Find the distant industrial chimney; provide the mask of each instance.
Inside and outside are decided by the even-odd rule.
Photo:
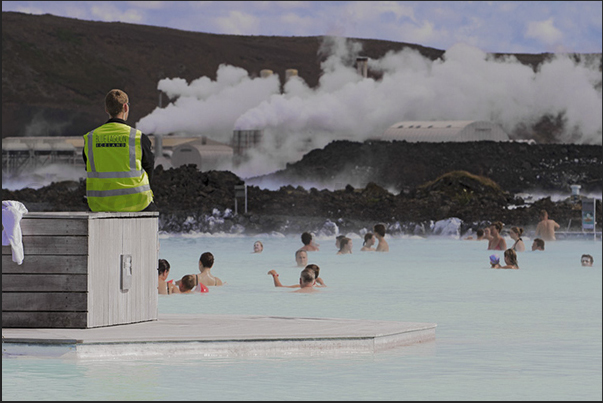
[[[367,78],[368,72],[368,57],[364,57],[360,56],[356,58],[356,65],[357,71],[362,77]]]
[[[241,155],[245,153],[249,149],[257,146],[261,143],[263,135],[263,130],[233,130],[233,136],[231,142],[231,146],[233,149],[235,155]]]
[[[285,78],[287,82],[291,77],[296,76],[298,76],[298,70],[296,69],[287,69],[285,72]]]
[[[264,69],[260,71],[260,75],[262,78],[266,78],[271,76],[273,73],[273,71],[268,69]]]
[[[154,153],[156,158],[161,157],[163,154],[163,135],[154,134]]]

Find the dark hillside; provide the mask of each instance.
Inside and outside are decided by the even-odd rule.
[[[106,117],[102,112],[104,95],[110,88],[122,88],[130,95],[132,102],[131,120],[135,122],[152,111],[158,104],[157,82],[162,78],[183,78],[189,82],[203,76],[214,79],[219,64],[227,64],[243,68],[256,77],[263,68],[273,70],[283,81],[286,69],[297,68],[301,77],[312,87],[317,85],[320,73],[320,63],[327,57],[318,53],[323,37],[285,37],[218,35],[131,24],[86,21],[47,15],[33,15],[3,11],[2,16],[2,137],[32,135],[78,135],[95,125],[104,122]],[[441,56],[443,51],[411,44],[372,40],[357,40],[363,44],[363,55],[377,59],[389,51],[412,47],[433,60]]]
[[[327,56],[319,51],[324,37],[298,37],[219,35],[131,24],[88,21],[45,15],[34,15],[11,12],[2,12],[2,136],[77,136],[90,128],[105,121],[102,99],[110,88],[122,88],[130,95],[132,102],[131,121],[135,122],[152,112],[159,102],[157,83],[162,78],[183,78],[188,82],[204,76],[214,79],[219,64],[227,64],[243,68],[252,76],[257,76],[262,69],[271,69],[284,81],[286,69],[295,68],[311,88],[318,84],[321,72],[320,65]],[[432,61],[440,57],[445,51],[409,43],[362,39],[353,39],[363,45],[362,55],[376,59],[391,51],[413,48]],[[535,69],[547,58],[549,54],[516,54],[517,59]],[[494,54],[501,58],[505,54]]]

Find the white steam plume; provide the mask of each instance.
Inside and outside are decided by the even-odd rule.
[[[136,127],[149,134],[164,134],[177,132],[211,135],[216,141],[230,142],[233,130],[263,129],[264,135],[261,149],[251,153],[249,162],[235,169],[240,177],[248,177],[267,173],[284,168],[285,163],[297,160],[311,148],[321,147],[336,139],[362,140],[378,137],[391,125],[401,120],[488,120],[499,124],[512,136],[518,125],[530,127],[546,115],[563,115],[565,131],[557,136],[557,141],[593,144],[601,144],[602,110],[600,58],[589,65],[587,59],[577,63],[568,56],[559,55],[541,64],[535,73],[531,67],[520,63],[512,56],[497,59],[470,45],[457,44],[446,51],[442,60],[431,61],[412,49],[389,53],[377,60],[369,60],[369,70],[382,73],[379,80],[361,77],[352,66],[361,49],[360,45],[342,38],[328,38],[320,49],[329,54],[321,66],[323,73],[316,88],[310,88],[301,77],[294,77],[285,84],[281,93],[277,76],[251,79],[243,69],[221,65],[215,82],[203,77],[188,84],[182,79],[166,79],[159,82],[158,88],[177,100],[164,109],[158,108],[139,122]]]
[[[202,77],[188,84],[182,78],[166,79],[159,80],[158,89],[164,92],[171,98],[178,97],[165,108],[157,108],[150,114],[144,117],[136,124],[137,128],[148,134],[184,133],[188,134],[209,135],[215,140],[229,143],[231,139],[234,123],[240,115],[256,106],[273,94],[280,93],[280,84],[277,76],[251,79],[244,69],[226,65],[219,65],[216,81],[212,81],[206,77]]]

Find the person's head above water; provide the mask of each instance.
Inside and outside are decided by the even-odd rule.
[[[349,237],[344,237],[340,242],[340,249],[338,253],[341,254],[345,254],[352,253],[352,248],[353,244],[352,243],[352,239],[348,238]]]
[[[524,231],[523,228],[515,226],[514,226],[512,227],[511,228],[511,232],[510,230],[509,235],[512,237],[510,238],[515,238],[517,239],[521,237]]]
[[[383,238],[384,237],[385,237],[386,230],[384,225],[382,224],[375,224],[373,228],[373,232],[377,235]]]
[[[505,250],[504,255],[505,262],[507,265],[514,266],[518,267],[518,261],[516,252],[512,249],[511,250],[510,248]]]
[[[594,263],[594,259],[591,255],[587,254],[583,254],[581,257],[581,265],[584,266],[588,267],[592,267],[593,263]]]
[[[205,252],[200,256],[199,263],[199,268],[201,269],[205,268],[210,270],[213,266],[214,262],[214,255],[210,252]]]
[[[307,265],[308,259],[308,255],[306,251],[301,249],[296,251],[295,255],[295,259],[298,267],[304,267]]]
[[[310,245],[310,242],[311,244],[313,238],[311,234],[309,232],[305,232],[301,234],[301,240],[304,245]]]
[[[170,265],[168,261],[165,259],[159,259],[158,262],[158,273],[160,276],[163,275],[167,275],[168,272],[169,274],[170,269]]]
[[[544,251],[545,249],[545,243],[543,239],[539,238],[535,238],[533,241],[532,246],[532,251],[541,250],[539,251]]]
[[[310,287],[314,285],[317,277],[318,277],[319,267],[314,264],[310,264],[305,267],[300,274],[300,285],[302,288],[306,287]]]
[[[500,234],[503,228],[503,223],[499,221],[498,221],[491,223],[489,227],[492,233],[495,230],[497,234]]]
[[[193,289],[196,285],[196,276],[194,275],[190,275],[190,274],[182,277],[181,281],[179,283],[179,290],[182,292],[187,292]]]

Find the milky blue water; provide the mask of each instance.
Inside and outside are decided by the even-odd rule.
[[[333,238],[319,238],[320,251],[311,253],[309,262],[318,264],[327,287],[315,294],[295,294],[286,289],[275,288],[267,271],[276,268],[284,284],[297,284],[300,270],[295,266],[294,251],[302,245],[299,237],[259,236],[160,236],[160,256],[171,263],[170,279],[197,272],[199,254],[210,250],[217,258],[212,273],[228,283],[205,294],[160,296],[159,313],[238,314],[367,319],[437,323],[436,341],[372,353],[327,355],[252,357],[166,357],[159,359],[104,359],[2,358],[2,400],[461,400],[602,400],[602,264],[601,241],[584,240],[548,242],[545,251],[519,253],[520,270],[490,270],[485,242],[433,237],[428,239],[389,237],[390,253],[359,252],[361,238],[355,234],[353,255],[337,255]],[[579,258],[584,252],[594,256],[595,267],[581,267]],[[262,254],[252,254],[253,242],[259,238],[265,245]]]

